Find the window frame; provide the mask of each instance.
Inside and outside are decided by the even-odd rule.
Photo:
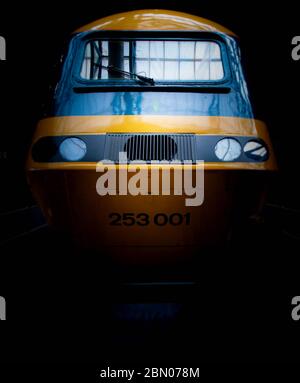
[[[104,40],[129,41],[133,40],[160,41],[205,41],[217,43],[219,45],[224,75],[222,79],[218,80],[155,80],[155,86],[144,85],[152,89],[159,87],[193,87],[197,88],[208,87],[228,86],[232,81],[232,71],[229,59],[228,51],[226,42],[221,33],[213,32],[196,32],[158,31],[95,31],[84,32],[79,40],[76,50],[72,72],[73,87],[83,87],[116,88],[116,87],[123,88],[139,88],[142,86],[138,82],[131,78],[119,80],[117,79],[102,79],[92,80],[81,78],[82,61],[84,60],[86,47],[90,40]]]

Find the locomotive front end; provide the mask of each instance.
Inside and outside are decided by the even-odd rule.
[[[238,42],[232,32],[210,21],[179,12],[155,10],[145,10],[124,13],[101,19],[77,31],[72,38],[63,66],[61,77],[55,91],[51,114],[39,122],[28,157],[27,168],[29,182],[49,224],[67,233],[81,246],[96,249],[123,262],[144,263],[168,263],[197,254],[199,248],[226,243],[235,224],[242,218],[257,213],[263,200],[267,174],[277,168],[266,124],[254,117],[241,65]]]

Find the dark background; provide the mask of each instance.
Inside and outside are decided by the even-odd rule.
[[[71,360],[98,361],[103,352],[107,361],[119,357],[148,362],[152,359],[186,361],[290,361],[299,359],[299,340],[300,322],[293,322],[290,315],[292,297],[299,294],[299,170],[299,147],[298,90],[300,82],[300,63],[291,59],[292,37],[300,34],[299,16],[292,1],[264,6],[262,1],[241,2],[233,1],[123,1],[105,2],[41,2],[37,4],[2,3],[0,17],[0,34],[7,40],[7,62],[0,62],[0,124],[1,178],[0,221],[3,240],[0,249],[0,294],[7,299],[8,320],[0,334],[1,350],[8,361],[62,361]],[[44,229],[44,222],[28,190],[24,173],[24,163],[30,140],[41,111],[41,105],[46,102],[49,84],[54,72],[53,67],[70,32],[83,25],[104,16],[119,12],[145,8],[158,8],[182,11],[213,20],[227,27],[239,35],[250,93],[257,117],[267,122],[274,145],[279,165],[279,172],[272,185],[265,213],[265,224],[259,235],[253,237],[254,246],[242,240],[234,251],[206,254],[200,267],[201,282],[197,291],[184,289],[129,292],[111,285],[101,274],[101,264],[98,259],[73,254],[61,239],[54,241]],[[114,306],[116,302],[135,303],[135,307]],[[143,310],[141,320],[132,320],[136,311]],[[172,319],[165,312],[175,312]],[[138,306],[146,302],[155,306]]]

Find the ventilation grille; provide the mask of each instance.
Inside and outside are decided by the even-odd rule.
[[[119,153],[125,151],[128,161],[144,161],[148,162],[153,161],[179,161],[177,162],[186,161],[196,162],[195,149],[195,136],[192,134],[151,134],[107,134],[106,138],[104,155],[104,159],[116,162],[119,162]]]

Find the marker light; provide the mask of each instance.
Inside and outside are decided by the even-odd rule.
[[[231,138],[224,138],[217,142],[217,143],[215,147],[215,153],[218,159],[224,161],[233,161],[240,157],[242,150],[240,143],[235,139]]]
[[[82,159],[85,155],[87,151],[87,149],[86,145],[84,141],[80,139],[75,137],[70,137],[72,138],[66,138],[60,145],[59,150],[60,154],[65,160],[70,161],[78,161]]]
[[[265,161],[268,157],[268,151],[266,146],[263,142],[254,140],[250,140],[245,144],[244,149],[243,148],[245,154],[250,158],[257,161]]]

